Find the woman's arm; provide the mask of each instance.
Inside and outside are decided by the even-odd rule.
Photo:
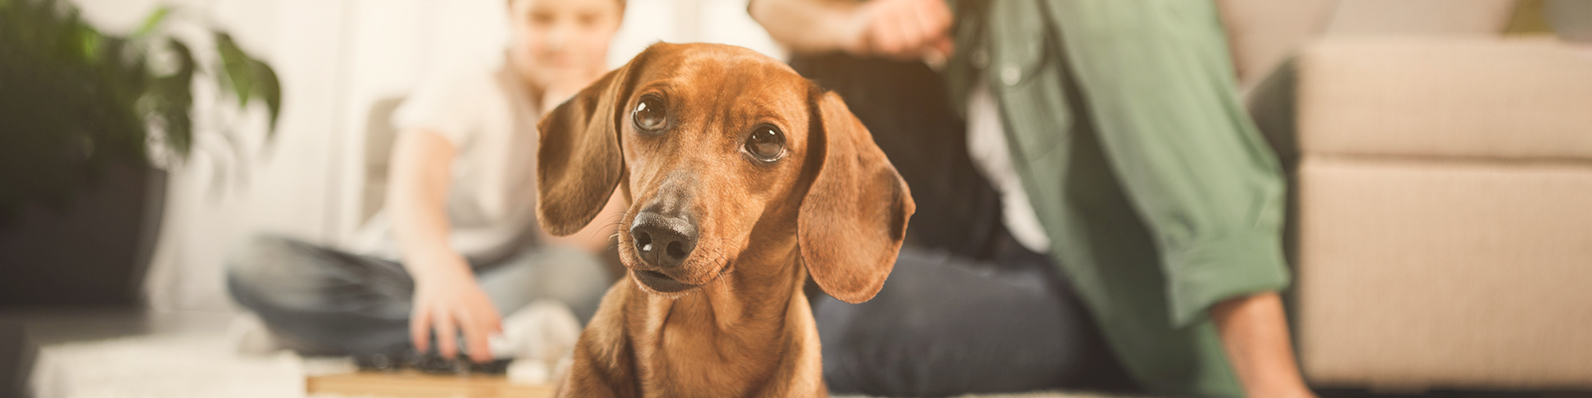
[[[772,38],[798,53],[812,53],[842,50],[850,50],[858,45],[857,40],[866,24],[860,12],[863,3],[844,0],[752,0],[748,7],[749,14],[767,30]]]
[[[798,53],[816,53],[834,51],[844,51],[857,56],[880,56],[903,60],[919,60],[931,52],[937,57],[947,57],[952,49],[952,40],[949,34],[953,16],[944,0],[873,0],[866,3],[847,0],[753,0],[747,10],[770,34],[772,38]]]
[[[438,133],[422,129],[401,132],[393,149],[392,172],[387,195],[396,235],[402,249],[403,264],[415,280],[416,285],[410,326],[413,343],[417,350],[427,351],[434,328],[439,354],[450,359],[457,353],[456,335],[462,330],[471,360],[482,362],[492,359],[487,341],[490,334],[501,330],[501,316],[476,282],[467,261],[451,247],[448,236],[450,231],[445,209],[455,147]]]
[[[1253,397],[1304,398],[1314,396],[1302,380],[1290,341],[1288,326],[1280,296],[1275,292],[1266,292],[1226,300],[1213,307],[1211,311],[1230,363],[1238,377],[1247,395]]]

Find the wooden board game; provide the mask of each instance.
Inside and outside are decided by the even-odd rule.
[[[310,376],[306,381],[307,394],[333,394],[351,396],[409,397],[420,398],[444,398],[457,397],[480,398],[551,398],[554,394],[553,386],[549,384],[523,384],[509,382],[504,375],[464,375],[430,374],[411,370],[389,372],[366,371],[342,374]]]

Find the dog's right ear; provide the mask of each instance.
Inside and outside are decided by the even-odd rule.
[[[610,72],[543,117],[537,126],[540,134],[536,173],[538,194],[537,215],[543,229],[553,236],[566,236],[576,233],[592,221],[600,212],[621,180],[624,169],[619,128],[634,78],[634,74],[646,51],[622,67]]]

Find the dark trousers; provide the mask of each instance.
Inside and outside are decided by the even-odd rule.
[[[933,396],[1056,389],[1085,390],[1130,390],[1132,384],[1099,335],[1095,325],[1066,280],[1047,256],[1020,247],[1002,227],[998,194],[973,167],[966,148],[965,122],[955,113],[941,77],[921,63],[906,63],[834,54],[793,58],[792,68],[841,95],[910,186],[918,210],[908,225],[907,242],[881,292],[867,303],[848,304],[821,294],[811,294],[821,340],[826,382],[833,393],[860,393],[885,396]]]
[[[261,234],[241,243],[230,252],[227,267],[227,284],[232,297],[242,306],[255,313],[282,344],[306,354],[345,355],[401,352],[410,349],[409,321],[415,282],[401,263],[373,257],[357,255],[284,237]],[[583,324],[594,314],[603,294],[613,284],[600,259],[577,249],[546,246],[528,249],[504,261],[471,264],[481,287],[504,317],[535,300],[551,299],[566,304]]]
[[[819,294],[813,307],[820,336],[826,382],[833,393],[860,393],[885,396],[932,396],[1059,389],[1082,390],[1126,390],[1132,385],[1107,349],[1090,318],[1069,285],[1045,256],[1022,248],[1008,237],[998,238],[994,258],[980,260],[931,249],[905,247],[879,295],[862,304],[850,304]]]

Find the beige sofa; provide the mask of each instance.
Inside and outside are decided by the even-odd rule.
[[[1592,390],[1592,45],[1572,46],[1548,36],[1500,36],[1514,10],[1514,1],[1467,0],[1298,1],[1222,0],[1238,72],[1257,120],[1289,162],[1294,184],[1292,246],[1297,273],[1293,311],[1303,371],[1312,386],[1404,391],[1432,389]]]
[[[1298,203],[1297,312],[1298,338],[1303,369],[1312,383],[1394,389],[1445,387],[1592,389],[1592,47],[1577,48],[1552,40],[1486,39],[1328,40],[1309,46],[1297,61]]]

